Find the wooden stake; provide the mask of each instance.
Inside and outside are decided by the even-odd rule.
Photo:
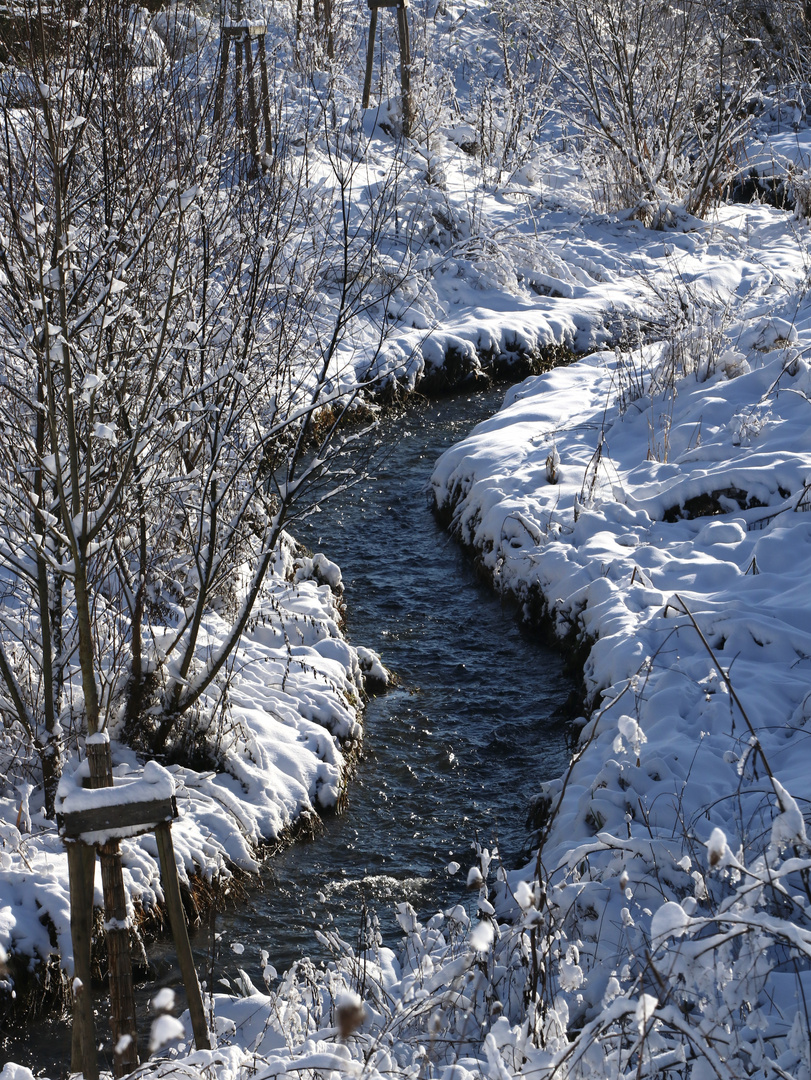
[[[406,6],[405,1],[397,6],[398,35],[400,50],[403,126],[403,133],[406,138],[410,135],[413,117],[412,112],[410,82],[410,67],[411,61],[409,31]]]
[[[119,840],[113,840],[99,847],[105,914],[105,934],[108,956],[112,1036],[114,1051],[114,1075],[119,1078],[138,1066],[136,1020],[126,903]]]
[[[120,1078],[138,1065],[136,1022],[126,903],[119,841],[115,839],[99,846],[105,914],[105,934],[107,947],[111,1006],[111,1022],[114,1053],[114,1075]],[[87,750],[90,773],[90,787],[96,788],[113,786],[111,754],[109,742],[88,741]]]
[[[269,101],[269,90],[265,43],[265,38],[262,34],[258,39],[258,57],[261,79],[261,99],[263,118],[265,130],[265,154],[269,159],[272,153]]]
[[[410,83],[410,43],[407,13],[407,0],[367,0],[370,11],[370,26],[367,47],[367,57],[361,108],[368,108],[371,88],[378,7],[396,7],[397,28],[400,57],[400,63],[402,98],[403,133],[406,137],[410,135],[413,119]]]
[[[170,823],[157,824],[155,831],[161,870],[161,879],[176,950],[187,997],[196,1049],[210,1049],[210,1044],[203,1003],[188,934],[185,915],[180,894]]]
[[[219,121],[222,111],[227,72],[230,49],[230,40],[227,34],[223,33],[221,41],[221,47],[220,68],[217,81],[215,93],[214,112],[214,122]]]
[[[83,843],[75,842],[67,845],[70,894],[70,916],[74,961],[73,1020],[71,1058],[71,1073],[83,1073],[85,1080],[98,1080],[99,1074],[97,1057],[91,982],[91,955],[93,896],[93,881],[95,869],[95,849]]]
[[[240,133],[244,130],[244,119],[242,95],[242,64],[243,44],[241,38],[237,37],[234,39],[235,55],[235,91],[236,113],[236,126]]]
[[[332,0],[323,0],[323,7],[327,36],[327,44],[326,46],[328,59],[333,60],[335,55],[334,50],[333,10]]]
[[[365,109],[369,107],[369,103],[372,75],[376,32],[377,20],[377,7],[371,7],[370,12],[370,25],[367,46],[367,58],[362,100],[362,108]]]
[[[258,118],[254,77],[253,54],[251,39],[246,32],[244,44],[246,67],[246,79],[248,92],[249,134],[249,145],[254,164],[254,168],[259,156],[258,143]]]

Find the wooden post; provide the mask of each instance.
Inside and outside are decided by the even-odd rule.
[[[170,823],[164,822],[157,825],[155,829],[161,872],[161,879],[176,950],[187,997],[196,1049],[209,1049],[210,1045],[201,992],[192,954],[180,893]]]
[[[223,31],[221,42],[220,68],[217,81],[215,93],[214,112],[214,119],[215,123],[219,121],[222,113],[224,95],[229,57],[230,49],[230,40],[227,34]]]
[[[251,40],[246,30],[244,41],[246,68],[246,78],[248,94],[249,134],[249,145],[254,164],[254,168],[259,156],[258,143],[258,118],[254,77],[253,53]]]
[[[238,35],[234,37],[235,60],[235,78],[234,76],[235,90],[236,125],[240,134],[244,128],[244,114],[242,96],[242,64],[243,42],[241,36]]]
[[[369,104],[374,54],[377,20],[377,7],[372,6],[370,10],[370,25],[367,46],[367,59],[362,100],[362,109],[368,108]]]
[[[138,1066],[137,1035],[131,960],[129,948],[129,933],[119,840],[113,839],[99,846],[105,913],[105,934],[107,947],[111,1006],[111,1021],[114,1056],[114,1075],[119,1078]],[[89,738],[87,746],[91,788],[113,787],[111,754],[109,741],[96,741]]]
[[[108,957],[111,1010],[111,1023],[114,1054],[114,1075],[119,1078],[138,1066],[136,1019],[126,903],[119,840],[112,840],[99,847],[105,914],[105,933]]]
[[[313,14],[316,25],[320,27],[322,20],[326,31],[326,51],[328,59],[334,59],[334,45],[333,12],[332,0],[313,0]],[[299,17],[301,12],[301,0],[298,0],[299,8]]]
[[[73,1018],[71,1057],[71,1073],[83,1073],[85,1080],[98,1080],[99,1073],[97,1057],[91,983],[91,952],[93,905],[93,883],[95,868],[95,849],[81,842],[72,842],[67,847],[70,894],[70,919],[74,959]]]
[[[409,31],[407,13],[407,0],[403,0],[397,7],[398,35],[400,51],[401,84],[402,90],[403,135],[407,137],[410,135],[413,118],[412,111],[410,81],[410,67],[411,61]]]
[[[269,88],[264,34],[258,37],[258,57],[261,79],[261,97],[263,118],[265,130],[265,154],[269,159],[272,153],[269,100]]]
[[[323,0],[323,7],[327,36],[326,50],[328,59],[334,60],[334,39],[333,16],[333,7],[332,0]]]

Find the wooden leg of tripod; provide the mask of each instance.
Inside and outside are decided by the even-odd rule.
[[[371,8],[370,15],[370,24],[367,48],[367,58],[362,100],[362,109],[368,109],[371,86],[377,19],[377,8]]]
[[[413,120],[410,85],[410,65],[411,61],[410,52],[409,30],[406,5],[402,4],[396,8],[397,16],[400,53],[402,97],[403,133],[407,138],[410,134]]]

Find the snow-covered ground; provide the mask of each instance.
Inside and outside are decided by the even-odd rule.
[[[589,356],[513,387],[501,411],[439,460],[431,482],[437,506],[498,587],[514,593],[530,619],[549,618],[567,646],[583,650],[587,713],[569,772],[538,795],[538,862],[509,873],[480,848],[467,885],[479,891],[479,919],[473,926],[461,905],[420,924],[406,904],[398,911],[405,939],[400,955],[380,946],[371,913],[364,948],[324,935],[336,959],[326,970],[303,962],[261,991],[243,977],[244,997],[211,1001],[213,1050],[192,1051],[187,1030],[142,1075],[265,1078],[289,1072],[310,1076],[511,1077],[674,1075],[695,1078],[811,1076],[806,1000],[811,952],[811,868],[803,815],[810,797],[806,725],[811,717],[811,511],[809,234],[805,222],[768,206],[720,206],[703,221],[676,214],[674,227],[654,233],[626,214],[594,214],[575,148],[564,148],[557,120],[532,162],[495,182],[462,146],[472,131],[446,102],[429,137],[398,147],[390,134],[397,102],[385,100],[358,125],[356,102],[345,81],[333,93],[353,139],[364,137],[368,173],[356,201],[361,213],[396,157],[402,191],[397,210],[411,237],[410,273],[397,290],[373,374],[414,387],[423,374],[460,355],[474,374],[486,358],[524,355],[560,344]],[[171,766],[181,811],[173,836],[186,873],[227,878],[229,867],[254,868],[259,845],[291,827],[302,812],[336,804],[344,781],[343,744],[358,739],[363,670],[377,661],[340,635],[339,570],[325,558],[299,557],[288,547],[233,665],[228,711],[218,718],[221,773]],[[67,874],[61,840],[23,786],[0,799],[0,948],[43,961],[56,951],[70,967]],[[418,23],[456,75],[477,42],[484,74],[498,69],[487,9],[475,5]],[[123,844],[128,895],[147,906],[160,895],[154,843],[144,838]],[[803,166],[809,133],[775,128],[749,150],[749,162],[762,172],[776,158]],[[361,368],[381,340],[372,314],[346,347]],[[135,754],[115,746],[116,776],[140,775]],[[29,1080],[28,1070],[7,1064],[0,1080]]]
[[[691,222],[685,230],[651,234],[635,222],[595,219],[567,223],[567,245],[598,263],[601,232],[612,274],[582,287],[596,315],[582,332],[603,334],[607,312],[626,321],[634,348],[599,352],[511,388],[503,409],[440,459],[432,479],[435,501],[499,587],[514,592],[531,620],[547,615],[566,641],[586,640],[585,686],[590,710],[569,772],[540,794],[538,863],[507,873],[480,849],[467,883],[479,891],[479,920],[472,928],[463,907],[440,913],[424,925],[402,904],[403,950],[398,956],[378,944],[372,914],[363,950],[327,935],[336,959],[325,971],[302,961],[267,993],[243,981],[244,999],[215,999],[217,1049],[187,1053],[182,1042],[147,1069],[149,1075],[275,1076],[284,1073],[465,1077],[651,1075],[669,1070],[688,1077],[806,1076],[810,1057],[804,1000],[811,943],[804,808],[811,797],[806,750],[811,653],[809,445],[811,310],[807,288],[806,227],[783,212],[763,207],[722,207],[705,223]],[[505,312],[484,290],[475,309],[460,303],[446,331],[472,343],[497,339]],[[526,306],[532,325],[564,325],[571,312],[567,297],[539,297]]]
[[[553,900],[545,916],[574,944],[559,949],[557,985],[566,1025],[585,1034],[566,1040],[563,1056],[577,1060],[581,1070],[618,1067],[621,1018],[632,1016],[652,1056],[676,1054],[692,1074],[806,1074],[808,1055],[803,998],[808,936],[804,810],[811,796],[807,765],[811,612],[807,593],[811,466],[808,428],[811,381],[807,360],[811,319],[804,254],[806,234],[776,210],[725,208],[714,217],[718,227],[692,232],[688,252],[672,243],[670,286],[686,304],[666,338],[628,351],[601,352],[511,389],[502,411],[441,458],[432,480],[437,504],[498,585],[517,596],[530,620],[548,614],[562,638],[586,640],[585,689],[591,711],[569,772],[542,792],[541,850],[535,871]],[[508,877],[516,895],[521,874]]]
[[[180,815],[172,830],[183,882],[195,876],[225,888],[234,869],[255,870],[261,845],[284,837],[303,814],[337,806],[346,778],[345,755],[361,737],[360,706],[365,677],[375,661],[373,655],[348,645],[340,632],[340,570],[323,555],[300,555],[288,540],[259,611],[233,662],[229,707],[213,721],[221,769],[202,771],[176,764],[170,766]],[[0,949],[45,963],[57,955],[70,971],[72,953],[67,862],[64,847],[52,821],[45,818],[29,786],[6,792],[0,802]],[[156,841],[152,835],[121,842],[127,898],[147,911],[162,898]],[[114,778],[139,779],[144,769],[133,752],[113,740]],[[209,643],[216,642],[218,623],[212,615],[207,628]],[[102,906],[100,874],[97,869],[96,904]],[[72,776],[65,776],[64,794],[68,793]]]

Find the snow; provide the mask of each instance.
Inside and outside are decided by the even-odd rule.
[[[684,908],[679,904],[669,900],[656,910],[651,920],[651,938],[653,942],[666,937],[681,937],[689,924],[688,916]]]
[[[639,1028],[640,1034],[644,1034],[648,1024],[655,1011],[659,1003],[657,999],[651,995],[643,993],[640,997],[636,1011],[636,1018]]]
[[[176,764],[167,769],[152,760],[142,765],[132,751],[112,740],[114,787],[86,790],[80,783],[89,774],[86,760],[64,773],[59,789],[58,808],[63,812],[176,796],[180,817],[172,823],[173,841],[181,880],[187,883],[194,874],[227,882],[233,868],[256,869],[261,845],[282,835],[303,812],[335,805],[346,765],[342,746],[361,736],[359,705],[364,679],[357,651],[339,636],[339,599],[329,586],[302,574],[293,582],[286,580],[301,569],[289,545],[252,628],[246,635],[238,655],[230,728],[223,735],[223,772],[205,774]],[[54,823],[41,816],[41,804],[30,799],[31,831],[21,831],[20,796],[3,791],[0,803],[0,949],[44,962],[57,951],[68,973],[72,972],[67,857]],[[147,908],[162,899],[156,841],[150,834],[121,842],[125,885],[130,907],[136,899]],[[95,904],[102,908],[100,871],[96,869]],[[213,641],[219,624],[213,615],[208,623]],[[109,741],[108,731],[90,737],[94,742]],[[88,839],[102,842],[103,834]]]
[[[725,858],[729,850],[726,836],[721,828],[715,827],[706,843],[707,851],[707,859],[710,869],[718,866],[721,860]]]
[[[5,1064],[0,1074],[0,1080],[34,1080],[34,1074],[27,1068],[10,1062]]]
[[[176,1018],[165,1014],[160,1016],[152,1023],[149,1044],[149,1048],[152,1053],[162,1048],[171,1042],[182,1039],[185,1033],[184,1025]]]
[[[66,773],[61,777],[57,794],[56,807],[58,813],[68,813],[86,810],[107,808],[147,801],[169,799],[175,794],[175,782],[169,771],[155,761],[147,761],[143,768],[141,779],[128,778],[123,782],[110,787],[91,789],[82,788],[81,780],[90,773],[85,760],[73,773]],[[99,741],[97,736],[90,736],[87,741]]]
[[[122,1035],[117,1041],[115,1045],[115,1053],[118,1055],[123,1055],[129,1047],[132,1042],[132,1036],[128,1035]]]
[[[490,922],[479,922],[471,931],[470,936],[470,941],[473,948],[477,953],[482,952],[487,952],[493,944],[494,938],[494,931]]]
[[[171,1011],[175,1005],[175,996],[174,991],[170,988],[164,986],[152,1000],[151,1006],[154,1011],[159,1013]]]
[[[551,811],[532,864],[507,871],[481,846],[465,882],[478,895],[476,920],[460,904],[421,923],[407,903],[397,907],[405,943],[399,955],[375,943],[360,955],[333,937],[334,962],[320,971],[304,959],[264,994],[242,977],[243,998],[210,998],[217,1049],[192,1052],[188,1023],[170,1016],[171,990],[156,996],[150,1050],[179,1044],[143,1074],[230,1077],[325,1071],[335,1076],[514,1077],[638,1075],[806,1077],[811,1063],[800,1000],[809,990],[808,726],[811,721],[811,513],[809,232],[803,219],[766,206],[721,204],[702,221],[676,213],[672,229],[652,232],[628,213],[595,213],[582,164],[556,119],[537,154],[494,181],[464,148],[481,130],[463,117],[474,62],[491,81],[501,54],[489,8],[440,5],[431,15],[454,102],[435,131],[397,148],[389,134],[399,106],[385,97],[360,120],[349,88],[319,72],[289,85],[287,103],[327,86],[348,138],[363,137],[367,184],[358,179],[353,205],[360,223],[394,169],[398,178],[396,234],[374,238],[379,277],[395,276],[407,221],[413,259],[383,310],[366,312],[340,347],[330,392],[354,391],[363,379],[410,390],[453,367],[480,379],[489,360],[512,360],[559,346],[589,355],[512,387],[501,410],[436,462],[430,485],[437,507],[498,589],[514,596],[528,623],[547,622],[568,649],[584,656],[585,705],[570,769],[538,794]],[[360,701],[365,682],[387,684],[386,660],[341,634],[341,572],[326,552],[303,556],[284,538],[273,574],[234,658],[227,717],[202,709],[221,754],[216,772],[145,762],[117,739],[116,722],[93,740],[112,740],[115,786],[86,791],[82,744],[73,749],[57,795],[61,812],[176,796],[181,814],[172,827],[181,876],[227,881],[234,868],[256,870],[262,846],[293,826],[302,814],[336,805],[346,776],[348,751],[361,736]],[[0,786],[0,953],[72,967],[66,858],[62,842],[29,783]],[[796,183],[811,159],[811,137],[800,112],[790,132],[766,124],[746,146],[747,168]],[[202,48],[213,27],[189,9],[175,5],[151,19],[134,17],[133,32],[148,62]],[[155,838],[144,836],[121,843],[129,911],[161,900]],[[329,213],[336,180],[322,142],[308,158],[311,207]],[[223,617],[208,611],[196,660],[202,664],[229,630]],[[203,188],[170,182],[181,210],[190,215]],[[81,386],[88,401],[103,390],[103,377],[88,371]],[[94,436],[112,449],[122,433],[98,420]],[[107,294],[125,301],[131,286],[110,271]],[[29,1070],[8,1063],[0,1080],[29,1080]],[[156,647],[173,639],[174,626],[150,627]],[[285,39],[275,9],[266,13],[282,54]]]

